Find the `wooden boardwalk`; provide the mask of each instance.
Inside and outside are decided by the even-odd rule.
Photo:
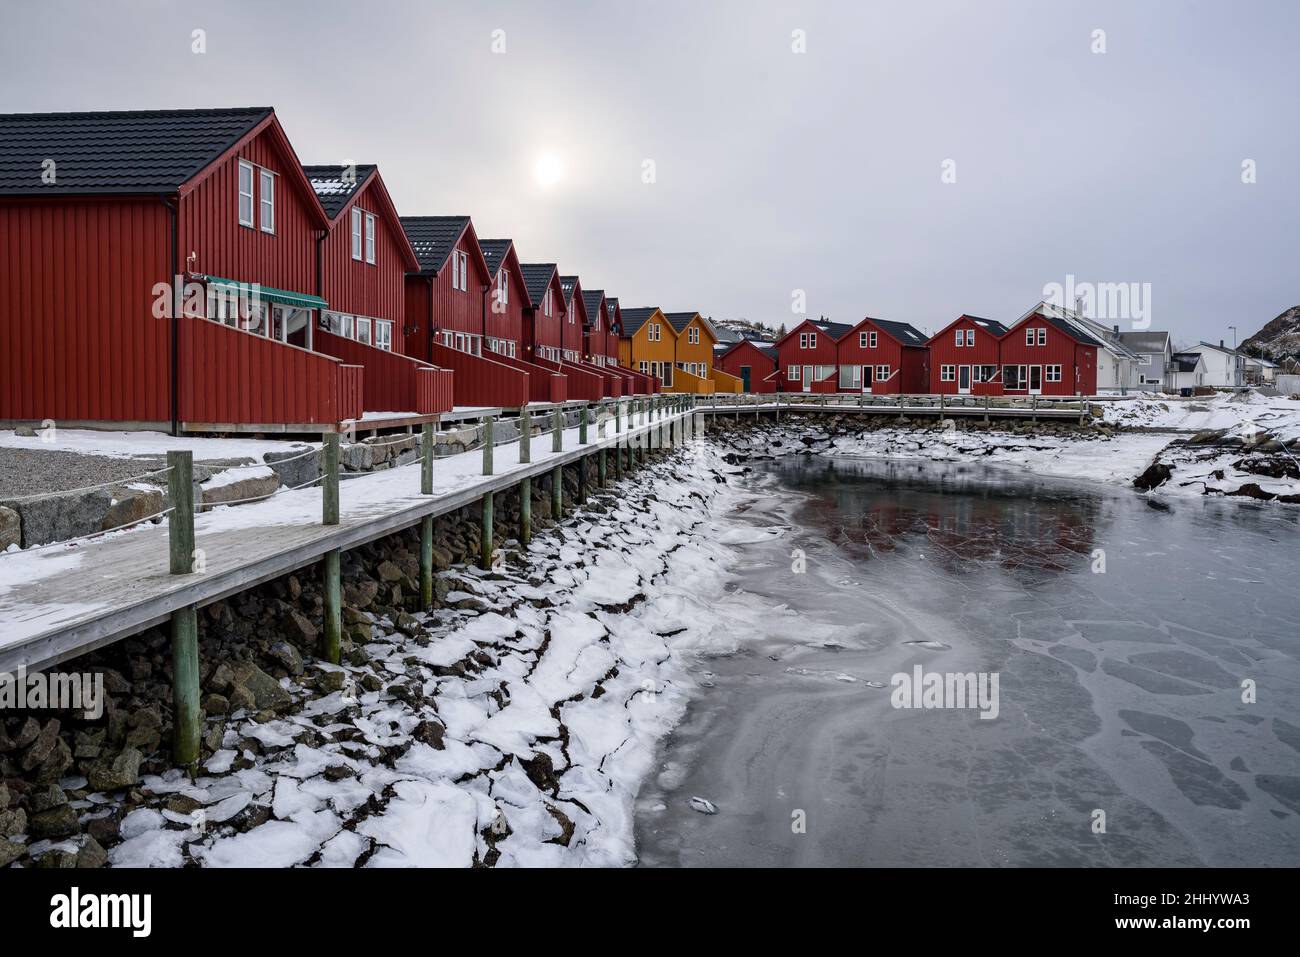
[[[168,527],[150,525],[67,547],[0,556],[0,671],[42,669],[167,621],[177,609],[208,604],[313,563],[334,549],[349,549],[419,523],[426,516],[443,515],[479,501],[487,492],[499,492],[605,449],[635,445],[661,447],[651,437],[667,424],[689,419],[692,411],[666,412],[648,422],[637,421],[616,434],[611,419],[600,436],[591,424],[588,444],[580,444],[578,427],[564,430],[562,451],[554,453],[552,432],[536,433],[531,442],[531,463],[519,463],[519,443],[505,443],[494,447],[494,475],[484,476],[481,453],[472,452],[435,460],[433,495],[420,495],[420,462],[340,482],[340,523],[328,526],[321,523],[321,488],[315,487],[276,494],[264,502],[204,512],[195,517],[196,547],[203,553],[204,571],[187,575],[168,574]]]

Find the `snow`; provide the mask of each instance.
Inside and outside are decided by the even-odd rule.
[[[232,485],[242,481],[269,478],[275,474],[271,467],[261,466],[237,467],[216,473],[202,483],[201,487],[205,490],[212,490]]]
[[[167,451],[192,450],[196,461],[219,459],[249,458],[261,462],[267,452],[306,451],[308,445],[302,442],[248,438],[217,438],[186,436],[173,436],[159,432],[122,432],[75,429],[56,429],[53,442],[44,442],[39,433],[34,437],[19,436],[12,430],[0,430],[0,447],[74,452],[116,458],[129,458],[164,455]]]
[[[469,794],[452,784],[443,782],[403,781],[394,786],[395,796],[384,815],[368,818],[356,829],[359,834],[374,839],[381,847],[367,862],[371,867],[470,867],[476,851],[477,804]]]

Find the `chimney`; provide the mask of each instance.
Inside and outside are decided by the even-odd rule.
[[[1113,325],[1113,330],[1114,334],[1118,335],[1120,331],[1120,328],[1118,324],[1114,324],[1116,325]]]
[[[1220,339],[1219,346],[1221,349],[1224,348],[1225,343],[1223,339]]]

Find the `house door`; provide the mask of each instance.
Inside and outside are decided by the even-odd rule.
[[[1028,366],[1028,393],[1031,395],[1038,395],[1042,393],[1042,366],[1036,365]]]
[[[962,365],[958,367],[958,394],[970,394],[971,390],[971,367],[967,365]]]
[[[741,366],[742,391],[746,393],[751,392],[751,368],[748,366]]]
[[[814,367],[810,365],[804,365],[802,368],[802,391],[807,392],[811,392],[812,388],[813,374]]]
[[[862,391],[865,393],[872,393],[874,366],[867,365],[862,367]]]

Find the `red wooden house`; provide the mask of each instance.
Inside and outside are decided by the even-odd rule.
[[[315,349],[365,368],[364,401],[367,411],[426,415],[451,410],[453,399],[452,372],[403,355],[405,311],[405,274],[420,267],[376,166],[364,166],[307,166],[303,168],[330,221],[329,231],[320,248],[320,296],[329,303],[313,335]]]
[[[717,358],[717,368],[741,380],[743,393],[772,393],[777,391],[778,381],[778,351],[774,343],[745,339],[729,345]]]
[[[511,239],[487,239],[480,242],[489,273],[489,287],[487,293],[487,322],[485,346],[490,352],[512,358],[522,357],[524,349],[523,334],[525,312],[529,305],[528,291],[523,280],[518,257]]]
[[[865,318],[838,340],[839,391],[846,392],[880,394],[921,394],[929,391],[927,337],[908,323]]]
[[[235,109],[4,115],[0,125],[0,419],[179,430],[328,430],[362,413],[364,370],[312,349],[316,312],[328,305],[319,294],[318,241],[330,222],[271,107]]]
[[[583,338],[583,361],[600,370],[611,381],[609,396],[616,397],[630,394],[635,391],[632,377],[618,368],[616,355],[611,359],[604,353],[608,342],[607,331],[609,324],[604,290],[584,290],[582,295],[584,323]]]
[[[530,378],[527,366],[511,362],[485,348],[488,327],[490,279],[489,268],[469,216],[405,216],[400,220],[419,262],[419,270],[406,276],[406,315],[405,340],[408,354],[453,370],[456,406],[516,408],[536,399],[538,388],[548,391],[545,375]]]
[[[1100,341],[1062,310],[1049,304],[1041,302],[1012,325],[1000,338],[999,356],[1002,369],[1002,390],[1004,395],[1094,395],[1097,388],[1097,350],[1104,347]]]
[[[622,377],[606,370],[599,364],[592,361],[586,347],[588,330],[592,320],[588,312],[585,293],[578,276],[560,276],[565,302],[565,318],[562,328],[562,360],[565,365],[564,371],[572,377],[574,365],[583,372],[597,377],[601,384],[602,397],[615,397],[623,395]]]
[[[776,391],[793,391],[831,393],[838,391],[838,340],[853,328],[845,324],[819,320],[806,319],[774,343],[777,352],[779,372]]]
[[[929,340],[929,392],[937,394],[974,395],[1002,395],[1000,356],[1000,338],[1007,331],[1005,326],[997,321],[963,314]]]
[[[660,387],[660,381],[655,377],[624,366],[619,362],[620,340],[622,336],[623,322],[619,299],[607,296],[605,300],[606,332],[604,346],[607,366],[617,371],[630,381],[630,385],[624,390],[624,395],[649,395],[657,393]]]

